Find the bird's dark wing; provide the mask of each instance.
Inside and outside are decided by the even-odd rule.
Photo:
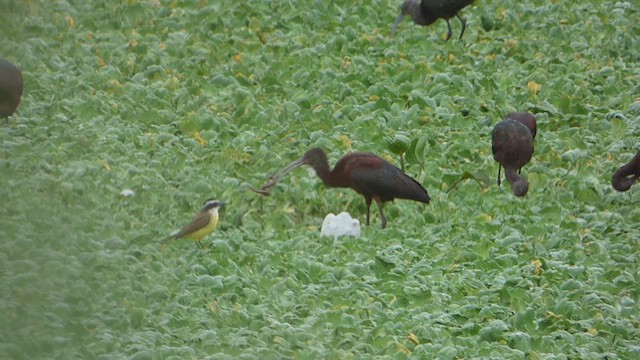
[[[185,236],[193,232],[206,226],[209,222],[211,217],[206,211],[204,211],[197,214],[195,218],[187,225],[182,228],[179,232],[171,236],[171,238],[177,239]]]
[[[420,6],[422,11],[425,16],[432,15],[439,17],[449,18],[454,16],[459,10],[472,3],[475,0],[421,0]]]
[[[537,123],[534,115],[530,113],[526,112],[513,112],[508,114],[504,119],[510,119],[518,121],[525,125],[531,132],[534,140],[536,136],[537,130]]]
[[[530,161],[534,151],[532,135],[531,131],[523,124],[515,120],[509,119],[505,119],[496,125],[492,132],[492,150],[494,159],[507,168],[519,169]]]
[[[426,190],[419,183],[402,172],[400,169],[381,159],[382,161],[378,167],[373,172],[371,169],[361,168],[355,169],[351,174],[352,188],[365,196],[369,195],[382,201],[389,201],[395,198],[408,199],[428,203],[430,199]]]

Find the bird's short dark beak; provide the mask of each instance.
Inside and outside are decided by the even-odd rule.
[[[390,37],[392,38],[394,37],[396,32],[399,25],[403,20],[405,15],[404,13],[401,13],[396,19],[393,25],[392,25]]]

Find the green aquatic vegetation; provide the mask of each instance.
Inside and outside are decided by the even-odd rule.
[[[613,171],[636,154],[640,132],[638,10],[632,2],[480,1],[464,10],[468,23],[463,41],[442,42],[442,24],[424,28],[405,23],[393,40],[388,34],[401,2],[358,1],[344,5],[325,1],[216,2],[106,1],[34,1],[5,3],[0,14],[0,55],[21,66],[26,88],[18,112],[0,125],[0,358],[132,358],[136,359],[327,358],[594,358],[629,359],[638,357],[639,187],[620,194],[609,186]],[[385,206],[388,228],[363,227],[361,239],[318,237],[324,215],[346,210],[364,222],[365,204],[354,191],[328,188],[303,168],[296,170],[273,187],[269,198],[253,193],[268,177],[315,145],[326,149],[331,165],[348,151],[372,151],[400,167],[425,186],[433,200],[428,206],[402,200]],[[515,198],[508,187],[495,186],[497,167],[490,149],[491,128],[510,111],[531,111],[539,120],[533,160],[522,170],[531,185],[525,198]],[[185,223],[209,196],[226,201],[217,231],[204,240],[205,251],[185,239],[161,247],[158,241]]]

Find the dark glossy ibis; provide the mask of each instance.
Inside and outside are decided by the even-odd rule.
[[[458,14],[460,10],[473,2],[473,0],[423,0],[419,2],[416,0],[405,0],[401,7],[401,12],[394,23],[392,28],[391,35],[393,37],[399,25],[406,15],[410,15],[415,24],[425,26],[430,25],[440,18],[444,19],[447,23],[448,29],[447,37],[445,42],[451,38],[452,32],[449,19],[456,16],[462,24],[462,28],[460,34],[459,39],[461,39],[466,28],[466,20]]]
[[[640,152],[639,150],[630,162],[622,166],[613,174],[611,182],[614,189],[618,191],[627,191],[640,177]]]
[[[535,141],[537,130],[537,124],[535,116],[533,114],[526,112],[513,112],[506,115],[503,119],[510,119],[515,120],[521,123],[527,127],[530,131],[532,135],[533,140]],[[500,185],[500,179],[498,179],[498,185]],[[521,171],[519,168],[518,172],[520,175]]]
[[[370,207],[373,199],[379,207],[382,228],[386,227],[386,220],[383,210],[383,203],[397,198],[413,200],[429,204],[430,198],[428,194],[421,184],[404,173],[400,169],[376,155],[369,153],[350,153],[343,156],[336,164],[334,168],[330,170],[326,154],[321,148],[313,148],[308,151],[300,158],[283,169],[258,191],[264,195],[268,195],[266,189],[274,185],[282,176],[303,165],[308,165],[312,167],[323,182],[330,187],[348,187],[363,195],[367,206],[366,224],[369,225],[370,219]]]
[[[23,82],[21,70],[14,64],[4,59],[0,59],[0,118],[5,118],[13,114],[17,108],[20,102],[23,90]]]
[[[532,133],[527,127],[518,121],[510,119],[504,119],[493,128],[492,135],[492,150],[494,159],[499,163],[498,178],[497,182],[499,187],[501,183],[500,172],[501,165],[505,168],[505,175],[511,186],[512,192],[517,196],[524,196],[528,191],[528,182],[522,176],[518,174],[519,169],[529,162],[532,157],[534,150]]]

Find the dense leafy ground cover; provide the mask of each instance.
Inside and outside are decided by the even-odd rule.
[[[636,153],[640,131],[640,14],[637,1],[480,1],[463,11],[469,22],[464,41],[441,42],[447,30],[442,20],[427,29],[403,22],[395,40],[387,37],[401,1],[107,1],[0,1],[0,54],[23,68],[26,90],[18,113],[0,126],[0,358],[131,358],[135,359],[404,358],[628,359],[640,357],[639,264],[640,185],[623,194],[613,191],[609,183],[612,172]],[[304,170],[296,170],[265,199],[247,190],[313,146],[325,147],[332,163],[348,150],[371,151],[399,163],[388,142],[400,133],[413,142],[406,156],[406,171],[426,186],[433,200],[428,206],[402,200],[386,206],[389,228],[381,231],[375,209],[373,223],[359,240],[318,238],[323,215],[346,210],[364,220],[364,200],[351,190],[328,189]],[[537,114],[539,129],[533,161],[522,172],[531,182],[529,194],[521,200],[494,184],[496,168],[490,149],[490,129],[505,113],[525,109]],[[159,239],[186,222],[210,195],[227,202],[218,231],[205,240],[206,253],[185,239],[160,248]],[[490,182],[466,180],[447,193],[465,171]],[[120,196],[122,189],[133,189],[133,197]],[[460,23],[452,20],[455,35]]]

